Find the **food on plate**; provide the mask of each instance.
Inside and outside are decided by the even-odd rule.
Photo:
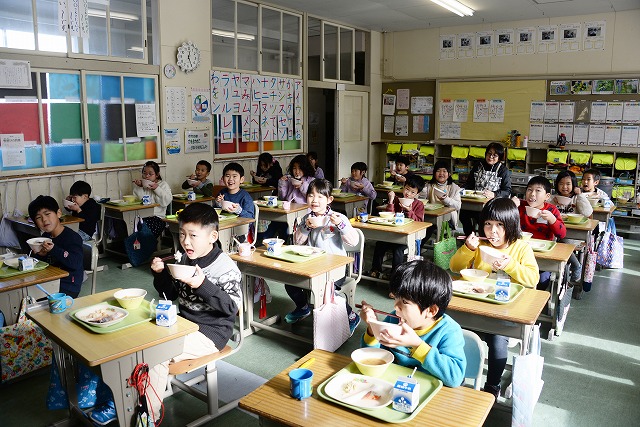
[[[362,399],[367,400],[372,400],[376,401],[380,400],[381,396],[381,395],[371,390],[364,395]]]
[[[364,390],[363,389],[370,384],[367,379],[363,377],[354,377],[349,381],[345,382],[342,386],[342,390],[345,397],[354,393],[354,392],[358,392],[358,389]]]
[[[87,322],[100,324],[109,322],[125,317],[125,313],[109,307],[105,307],[89,313],[84,316],[83,320]]]

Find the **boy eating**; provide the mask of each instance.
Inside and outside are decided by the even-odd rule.
[[[396,159],[396,165],[395,170],[390,171],[391,176],[397,184],[404,184],[409,176],[411,175],[411,171],[409,170],[409,166],[410,162],[408,158],[404,156],[401,156]]]
[[[226,165],[223,171],[223,181],[226,188],[222,190],[217,197],[216,202],[216,207],[221,207],[223,201],[227,201],[232,202],[231,208],[228,208],[227,211],[237,214],[241,217],[250,218],[254,218],[255,210],[253,200],[247,191],[239,187],[244,181],[244,168],[238,163],[233,162]]]
[[[597,187],[599,183],[601,176],[600,171],[596,169],[588,169],[583,173],[582,180],[582,188],[583,192],[587,198],[593,197],[606,200],[610,199],[607,193]]]
[[[60,292],[75,298],[79,295],[84,277],[82,239],[79,234],[64,226],[60,221],[62,214],[57,201],[51,196],[40,195],[28,205],[29,216],[42,233],[43,237],[51,238],[51,242],[44,242],[39,253],[33,253],[34,257],[69,272],[69,276],[60,279]]]
[[[214,187],[212,182],[208,179],[211,169],[211,163],[205,160],[201,160],[196,163],[195,173],[189,176],[188,179],[183,182],[182,189],[193,189],[194,193],[203,195],[210,198],[213,194]],[[197,181],[190,184],[188,180]]]
[[[65,208],[70,211],[74,217],[78,217],[85,220],[79,224],[79,233],[83,241],[87,241],[93,238],[96,231],[97,222],[100,218],[101,208],[95,200],[91,196],[91,187],[87,182],[81,181],[76,181],[71,186],[67,200],[74,203]]]
[[[447,272],[429,261],[420,261],[416,260],[399,266],[392,274],[390,282],[390,292],[393,296],[395,309],[392,314],[398,317],[387,316],[383,321],[401,325],[401,331],[387,330],[380,331],[380,342],[374,337],[370,323],[377,318],[371,306],[362,300],[361,319],[368,325],[367,330],[362,339],[362,346],[371,347],[382,347],[394,353],[396,363],[411,368],[416,367],[420,370],[438,378],[448,387],[457,387],[463,382],[466,363],[464,348],[464,339],[460,325],[445,313],[452,296],[452,282]]]

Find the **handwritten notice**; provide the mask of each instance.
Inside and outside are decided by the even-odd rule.
[[[30,68],[30,61],[0,60],[0,88],[30,89],[32,88],[32,84]]]
[[[136,128],[137,136],[140,137],[157,136],[158,132],[158,129],[155,104],[139,104],[135,104],[136,122]]]
[[[492,99],[489,103],[489,122],[504,122],[505,108],[505,100],[499,99]]]
[[[476,99],[474,101],[473,122],[489,122],[489,101],[484,99]]]
[[[405,110],[409,108],[410,89],[398,89],[397,92],[397,109],[400,110]]]
[[[26,166],[26,155],[24,139],[24,134],[2,134],[0,137],[0,145],[2,148],[2,167],[15,167]]]
[[[185,153],[200,152],[210,152],[210,132],[207,130],[185,130]]]
[[[411,114],[433,114],[433,97],[431,96],[420,97],[411,97]]]
[[[165,87],[165,94],[166,118],[166,123],[186,123],[186,87]]]

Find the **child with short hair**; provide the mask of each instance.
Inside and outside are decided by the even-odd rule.
[[[424,218],[424,203],[416,197],[424,189],[424,180],[418,175],[411,175],[407,177],[404,183],[403,192],[404,198],[409,199],[412,203],[409,205],[403,205],[396,196],[394,191],[388,191],[388,198],[389,202],[385,211],[392,212],[403,212],[406,218],[422,222]],[[389,250],[393,251],[392,267],[395,268],[402,263],[404,256],[404,251],[408,247],[405,245],[381,241],[377,241],[375,247],[372,263],[372,267],[369,276],[376,278],[386,279],[385,275],[381,274],[384,255]]]
[[[599,183],[601,176],[601,172],[597,169],[593,168],[587,170],[583,172],[582,181],[582,190],[587,198],[594,197],[606,200],[611,200],[607,193],[597,187]]]
[[[40,195],[28,205],[29,216],[41,232],[43,237],[51,238],[51,242],[44,242],[39,253],[33,253],[34,257],[69,272],[69,276],[60,279],[60,286],[59,291],[75,298],[79,295],[84,278],[82,239],[79,234],[64,226],[60,221],[62,213],[56,200],[50,196]]]
[[[324,179],[325,177],[323,170],[317,165],[318,156],[316,152],[315,151],[311,151],[307,153],[307,157],[309,161],[309,162],[315,171],[314,177],[317,179]]]
[[[387,316],[383,321],[399,325],[403,328],[399,334],[391,330],[385,330],[380,333],[380,342],[374,336],[370,325],[377,317],[372,307],[363,300],[360,315],[368,327],[360,342],[363,347],[382,347],[393,353],[397,364],[422,371],[439,379],[448,387],[456,387],[462,384],[466,367],[466,360],[464,350],[464,337],[460,325],[445,312],[452,296],[452,281],[446,271],[429,261],[416,260],[399,265],[390,278],[390,291],[394,299],[394,316]]]
[[[503,271],[515,282],[529,288],[534,288],[539,281],[538,266],[533,251],[529,245],[521,239],[520,215],[518,209],[512,200],[505,198],[497,198],[490,201],[486,204],[480,214],[480,224],[479,233],[481,237],[486,237],[487,241],[481,241],[475,233],[471,233],[451,259],[450,264],[451,271],[458,272],[463,269],[472,268],[483,270],[490,273],[494,271]],[[487,380],[483,390],[491,393],[497,398],[500,392],[500,382],[502,374],[506,365],[508,353],[508,337],[498,335],[484,334],[489,348]],[[483,246],[493,247],[503,253],[502,258],[491,264],[484,263],[479,248]]]
[[[259,184],[265,186],[278,187],[278,183],[283,174],[282,169],[278,161],[268,152],[264,152],[259,155],[258,160],[258,170],[250,172],[254,184]]]
[[[217,207],[221,207],[223,201],[228,201],[232,203],[231,207],[226,210],[229,212],[237,214],[241,217],[248,218],[254,218],[255,214],[255,208],[253,200],[248,192],[240,187],[244,180],[244,168],[239,164],[235,162],[231,162],[224,167],[223,172],[223,180],[226,188],[222,189],[216,199],[215,204]]]
[[[367,167],[366,163],[362,162],[355,162],[351,167],[351,176],[348,178],[342,178],[341,181],[340,191],[347,193],[353,193],[357,195],[361,195],[369,198],[372,204],[377,197],[377,193],[372,184],[366,177]],[[367,209],[367,202],[359,210],[364,213]]]
[[[91,196],[91,187],[87,182],[81,181],[77,181],[72,184],[66,200],[74,203],[65,208],[71,212],[72,216],[81,218],[85,221],[80,222],[78,231],[83,241],[91,240],[96,232],[97,223],[100,218],[101,212],[101,208],[95,200]]]
[[[346,255],[344,244],[354,246],[358,244],[359,236],[346,216],[331,209],[330,204],[333,200],[331,194],[332,186],[329,181],[322,179],[314,179],[309,186],[307,194],[307,202],[310,212],[303,217],[300,225],[294,233],[294,240],[296,244],[317,247],[330,254]],[[311,310],[308,304],[306,295],[303,289],[289,285],[285,285],[286,292],[296,305],[295,309],[285,316],[285,322],[294,323],[305,318],[311,314]],[[351,334],[355,329],[360,320],[358,316],[347,303],[347,309]],[[315,226],[309,219],[319,217],[324,218],[322,226]],[[345,276],[333,283],[338,291],[345,280]]]
[[[194,174],[190,175],[187,180],[184,181],[182,185],[182,189],[193,189],[194,193],[203,195],[207,197],[213,196],[214,186],[212,182],[208,178],[212,168],[211,163],[205,160],[201,160],[197,162]],[[191,184],[190,185],[189,180],[198,181]]]
[[[406,180],[412,173],[409,169],[410,161],[408,157],[404,156],[399,156],[395,161],[395,169],[391,170],[390,173],[391,177],[395,182],[397,184],[403,185],[406,181]]]
[[[443,219],[449,221],[453,231],[456,227],[458,218],[458,214],[461,207],[461,202],[460,187],[452,180],[449,161],[439,160],[434,164],[432,179],[426,185],[418,197],[425,198],[430,203],[436,203],[456,209],[455,211],[445,215]],[[437,228],[434,224],[426,230],[425,242]],[[435,192],[436,189],[445,193],[442,196]]]
[[[158,163],[151,161],[147,161],[144,165],[142,171],[142,177],[133,181],[134,185],[133,192],[137,199],[141,200],[145,195],[150,197],[152,204],[160,204],[153,209],[154,216],[143,218],[144,223],[147,225],[156,237],[160,237],[167,226],[163,220],[166,215],[167,208],[172,201],[172,194],[171,189],[168,183],[162,179]],[[146,186],[143,186],[143,178],[152,182]]]
[[[154,278],[154,286],[160,295],[172,300],[178,299],[180,316],[198,324],[199,331],[188,334],[185,338],[183,353],[170,360],[174,362],[201,357],[222,350],[232,336],[236,315],[242,307],[241,273],[233,260],[215,244],[218,238],[218,217],[214,208],[202,203],[192,203],[178,214],[180,233],[180,242],[185,254],[176,264],[196,266],[195,277],[179,280],[173,278],[160,258],[154,258],[151,265]],[[167,382],[169,360],[153,367],[149,371],[149,381],[153,389],[147,388],[148,407],[154,411],[155,420],[159,420],[159,413]]]

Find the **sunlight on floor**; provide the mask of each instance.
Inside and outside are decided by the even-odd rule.
[[[595,337],[588,337],[589,346],[600,349],[603,351],[607,351],[607,349],[616,349],[610,351],[618,355],[622,355],[635,360],[640,361],[640,347],[620,342],[616,342]],[[562,339],[563,344],[573,344],[583,346],[585,345],[585,335],[579,335],[569,332],[563,332]]]
[[[572,375],[576,374],[580,374],[596,378],[614,382],[620,384],[634,386],[634,382],[630,380],[600,374],[592,370],[583,369],[576,366],[563,366],[547,362],[545,362],[544,368],[553,368],[566,371],[571,373]]]

